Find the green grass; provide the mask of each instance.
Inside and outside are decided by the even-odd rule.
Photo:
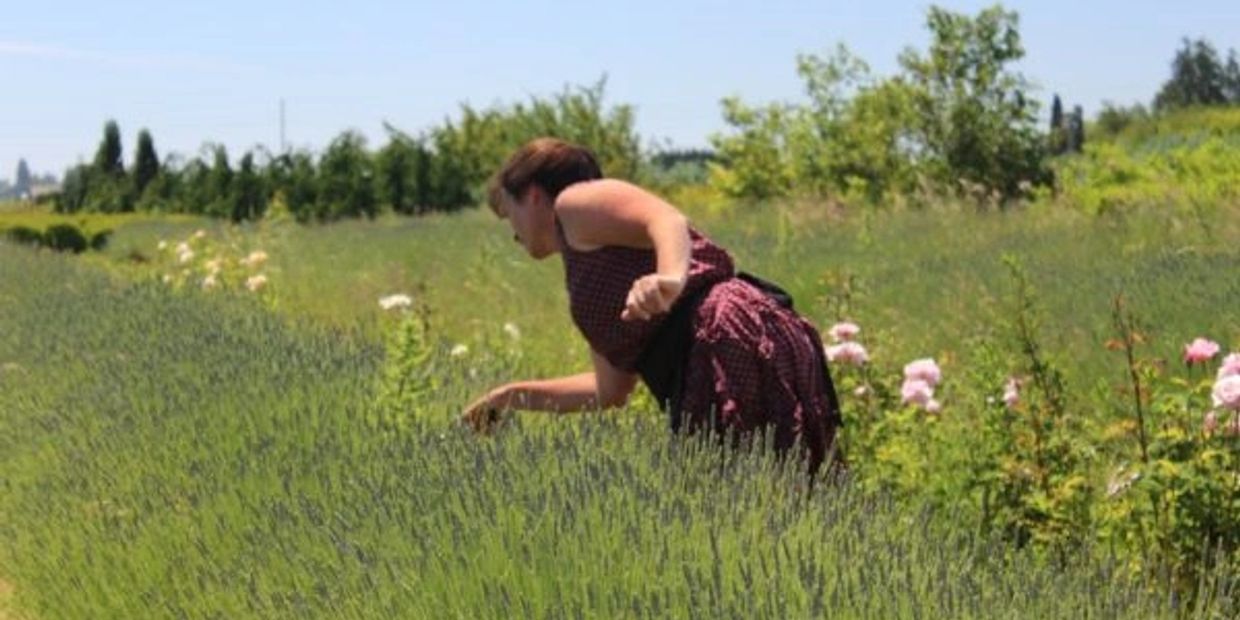
[[[1235,209],[1220,209],[1198,217],[1191,214],[1135,214],[1099,219],[1065,211],[1021,211],[981,216],[966,212],[860,213],[837,221],[793,214],[782,238],[767,209],[755,207],[721,217],[697,216],[696,225],[732,251],[740,267],[778,281],[793,293],[800,310],[824,328],[842,314],[861,323],[870,350],[894,362],[932,355],[949,366],[968,361],[967,339],[991,329],[1007,312],[1012,283],[1001,257],[1016,255],[1029,270],[1049,325],[1045,332],[1049,347],[1069,369],[1078,393],[1107,378],[1123,379],[1120,358],[1102,346],[1111,335],[1109,308],[1113,295],[1122,291],[1146,326],[1156,353],[1175,359],[1182,344],[1201,334],[1240,349],[1240,280],[1230,276],[1240,267],[1240,220]],[[563,372],[588,366],[587,350],[569,320],[559,259],[531,262],[511,239],[506,224],[481,211],[457,215],[353,221],[321,227],[206,227],[236,249],[235,256],[258,247],[272,254],[267,269],[278,308],[291,314],[378,333],[378,296],[423,287],[439,332],[453,340],[479,346],[509,321],[521,328],[528,370],[539,373]],[[133,265],[127,258],[136,251],[154,258],[157,240],[183,238],[205,224],[197,219],[174,223],[154,220],[120,226],[100,260],[135,277],[160,271],[146,264]],[[852,281],[847,296],[841,283]]]
[[[1219,598],[1199,609],[1179,609],[1154,581],[1129,580],[1099,551],[1083,550],[1055,564],[962,527],[951,512],[839,490],[797,499],[794,479],[762,453],[729,456],[669,438],[655,413],[643,410],[535,425],[522,423],[484,441],[450,427],[443,415],[418,415],[402,430],[380,432],[367,424],[381,352],[365,331],[343,331],[270,313],[249,295],[172,293],[156,282],[127,283],[72,258],[0,245],[0,472],[0,566],[16,591],[14,603],[39,618],[213,618],[804,617],[1101,618],[1224,617],[1229,581],[1209,585]],[[452,360],[436,357],[445,377],[434,398],[457,403],[475,388]],[[320,245],[333,239],[330,228],[305,232]],[[392,239],[406,239],[417,224],[393,225]],[[343,225],[341,238],[370,225]]]

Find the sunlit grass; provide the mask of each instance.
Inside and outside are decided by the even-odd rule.
[[[62,256],[0,246],[0,453],[5,491],[0,497],[0,565],[16,588],[16,602],[39,618],[507,617],[929,617],[982,618],[1177,617],[1174,603],[1152,582],[1121,580],[1104,554],[1084,550],[1056,564],[959,526],[953,515],[835,488],[798,500],[795,478],[764,453],[721,455],[694,442],[674,441],[654,412],[642,409],[537,425],[520,423],[489,439],[477,439],[450,425],[447,412],[470,391],[458,360],[436,356],[446,378],[434,397],[446,406],[412,414],[409,426],[380,430],[366,424],[381,352],[364,334],[288,322],[241,294],[171,293],[156,282],[126,285]],[[1214,617],[1222,608],[1208,606],[1185,617]]]
[[[15,586],[15,603],[41,618],[228,617],[805,617],[821,610],[832,617],[1174,617],[1172,597],[1157,583],[1127,581],[1101,550],[1081,549],[1059,565],[980,534],[962,516],[921,503],[835,491],[798,503],[793,480],[765,457],[742,455],[730,463],[668,438],[663,421],[648,407],[572,421],[530,416],[491,439],[468,437],[450,424],[459,407],[495,381],[588,368],[587,350],[569,320],[559,260],[531,262],[489,212],[385,219],[312,227],[134,216],[87,220],[116,230],[106,250],[73,257],[0,245],[0,576]],[[969,338],[993,329],[1006,312],[1011,284],[1001,256],[1019,256],[1039,292],[1047,349],[1067,370],[1073,399],[1106,415],[1107,383],[1122,380],[1123,363],[1102,345],[1112,336],[1108,311],[1112,294],[1123,291],[1143,322],[1152,350],[1175,362],[1183,343],[1200,334],[1240,349],[1240,264],[1240,217],[1206,223],[1185,215],[1144,213],[1094,219],[1066,211],[854,213],[839,217],[739,207],[726,215],[694,214],[697,226],[733,251],[740,267],[780,282],[794,294],[799,309],[822,327],[844,316],[858,322],[872,356],[891,365],[932,356],[943,366],[948,400],[956,380],[974,361]],[[369,424],[382,357],[381,338],[394,324],[377,301],[392,293],[408,293],[431,307],[440,385],[415,421],[394,431]],[[159,282],[172,260],[156,243],[186,240],[198,229],[234,257],[262,248],[270,283],[258,296],[244,290],[175,292]],[[947,402],[946,426],[969,433],[970,409]],[[1195,617],[1222,617],[1225,601]],[[469,351],[458,358],[446,353],[459,343]]]

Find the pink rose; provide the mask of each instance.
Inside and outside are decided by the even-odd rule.
[[[906,404],[912,403],[924,407],[933,400],[933,388],[928,382],[918,379],[905,380],[901,388],[902,402]]]
[[[1213,388],[1212,395],[1213,402],[1215,407],[1221,407],[1235,411],[1240,411],[1240,375],[1230,375],[1217,380]]]
[[[906,381],[917,380],[923,381],[931,387],[937,386],[941,379],[941,371],[932,358],[925,358],[911,362],[904,367],[904,373]]]
[[[861,366],[869,361],[868,353],[864,347],[858,343],[854,342],[844,342],[839,344],[827,347],[825,351],[829,362],[838,362]]]
[[[861,330],[856,324],[849,322],[838,322],[830,328],[828,333],[834,342],[846,342],[854,340]]]
[[[1184,354],[1184,361],[1189,364],[1205,362],[1214,357],[1219,352],[1220,346],[1215,342],[1200,337],[1195,339],[1192,343],[1185,345]]]
[[[1218,372],[1218,378],[1221,379],[1227,376],[1240,375],[1240,353],[1231,353],[1224,358],[1221,366]]]

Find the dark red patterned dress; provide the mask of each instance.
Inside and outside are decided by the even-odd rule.
[[[776,448],[782,451],[800,441],[807,453],[809,471],[815,472],[827,456],[840,422],[839,408],[826,366],[821,336],[815,327],[792,310],[781,306],[760,289],[738,278],[730,254],[691,227],[691,259],[687,282],[677,304],[708,288],[692,317],[692,343],[687,355],[681,411],[684,425],[690,432],[703,428],[744,432],[772,425]],[[661,315],[647,321],[623,321],[620,316],[633,281],[657,270],[655,251],[615,246],[580,252],[569,246],[557,219],[557,234],[563,259],[572,319],[592,348],[618,369],[636,373],[638,360],[667,315]]]

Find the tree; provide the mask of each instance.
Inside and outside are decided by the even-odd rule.
[[[1182,48],[1178,50],[1172,62],[1172,76],[1161,88],[1154,100],[1154,108],[1158,111],[1162,111],[1194,105],[1214,105],[1225,104],[1229,102],[1228,92],[1229,88],[1227,69],[1223,65],[1215,48],[1208,42],[1203,39],[1191,41],[1185,37]]]
[[[418,141],[389,125],[384,124],[389,136],[389,142],[376,154],[376,167],[379,199],[390,206],[395,212],[403,214],[413,214],[418,211],[419,205],[418,179],[420,159],[418,155]]]
[[[374,188],[374,165],[365,148],[365,139],[361,134],[351,131],[346,131],[333,140],[319,160],[319,217],[332,219],[349,216],[362,216],[373,217],[378,209]]]
[[[1068,120],[1067,133],[1067,141],[1066,148],[1068,152],[1078,153],[1082,152],[1085,139],[1083,110],[1080,105],[1075,105],[1071,115]]]
[[[1052,133],[1060,129],[1063,125],[1063,111],[1061,99],[1056,92],[1053,97],[1051,112],[1050,126],[1050,130]]]
[[[1051,115],[1049,133],[1051,154],[1056,155],[1063,154],[1067,149],[1067,142],[1065,130],[1065,121],[1061,99],[1058,94],[1054,94],[1052,102]]]
[[[1104,100],[1102,108],[1096,117],[1095,128],[1104,135],[1115,136],[1127,127],[1135,122],[1148,119],[1149,113],[1143,105],[1138,103],[1128,107],[1120,106]]]
[[[232,186],[234,174],[230,165],[226,148],[222,145],[215,145],[210,148],[213,155],[213,162],[207,175],[206,190],[207,201],[205,206],[207,214],[220,217],[230,216],[232,212]]]
[[[119,127],[114,120],[108,120],[105,125],[103,138],[96,152],[93,167],[95,171],[108,176],[118,177],[124,174],[122,158],[122,145]]]
[[[232,184],[232,208],[231,217],[232,221],[253,220],[261,218],[266,207],[266,198],[261,178],[255,168],[253,153],[247,152],[239,162],[238,169]]]
[[[61,190],[55,201],[54,211],[58,213],[75,213],[84,209],[86,204],[88,188],[87,180],[92,170],[83,163],[70,168],[65,174],[62,183]]]
[[[965,180],[1006,196],[1017,195],[1024,184],[1045,182],[1047,173],[1042,161],[1046,145],[1035,129],[1037,102],[1024,94],[1031,88],[1023,76],[1008,69],[1008,65],[1021,59],[1025,53],[1020,39],[1017,14],[995,6],[982,10],[974,18],[932,5],[926,22],[934,37],[929,50],[923,55],[908,49],[899,60],[916,92],[914,99],[920,117],[914,131],[929,157],[930,175],[947,185]]]
[[[138,134],[136,151],[133,169],[133,183],[137,194],[141,195],[152,180],[159,174],[160,168],[159,160],[153,144],[153,140],[148,130],[142,129]]]
[[[16,171],[15,178],[14,190],[18,198],[28,198],[31,190],[31,175],[27,163],[24,159],[19,159]]]
[[[1235,105],[1240,105],[1240,60],[1238,60],[1236,51],[1234,49],[1229,52],[1228,62],[1224,72],[1224,85],[1225,93],[1229,103]]]

